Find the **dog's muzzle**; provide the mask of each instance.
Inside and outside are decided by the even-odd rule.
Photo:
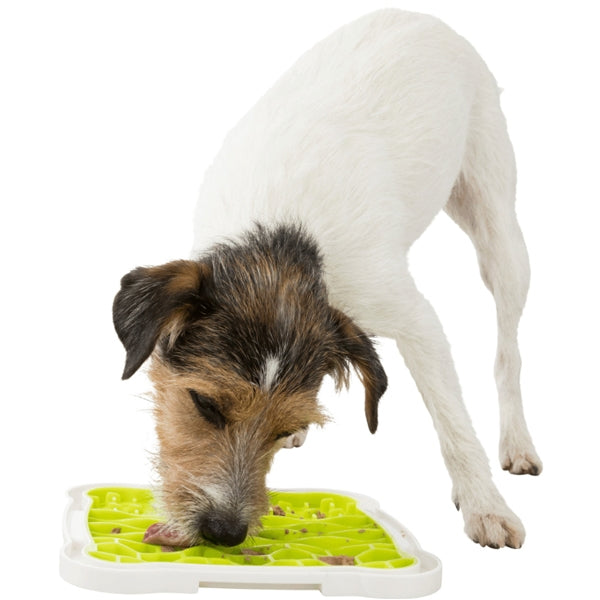
[[[246,538],[248,531],[248,525],[234,518],[227,516],[221,516],[212,514],[206,517],[202,522],[200,526],[200,532],[203,538],[212,543],[218,545],[231,547],[242,543]]]

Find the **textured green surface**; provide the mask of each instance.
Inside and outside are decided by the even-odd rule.
[[[89,492],[92,502],[88,516],[88,526],[94,542],[88,550],[88,554],[97,558],[121,563],[168,562],[220,565],[301,566],[328,566],[320,557],[350,557],[356,566],[376,568],[402,568],[414,564],[415,560],[399,551],[388,534],[372,519],[357,508],[355,500],[345,496],[321,492],[296,493],[288,492],[270,492],[271,512],[262,519],[263,528],[258,535],[247,538],[240,546],[222,547],[207,544],[169,552],[159,546],[142,543],[146,528],[162,519],[155,511],[152,491],[144,489],[115,487],[94,489]]]

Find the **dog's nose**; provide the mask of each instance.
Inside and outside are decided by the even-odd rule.
[[[201,526],[200,531],[203,537],[208,541],[217,545],[228,546],[234,546],[243,542],[247,536],[248,528],[247,524],[238,521],[227,517],[221,517],[212,515],[207,517]]]

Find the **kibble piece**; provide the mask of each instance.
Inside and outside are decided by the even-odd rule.
[[[343,555],[334,555],[332,556],[318,556],[319,560],[333,566],[355,566],[355,557],[351,556]]]
[[[273,513],[273,515],[278,516],[286,516],[286,513],[280,506],[276,505],[272,507]]]
[[[121,533],[122,529],[120,527],[116,527],[111,530],[112,535],[113,534],[117,534]]]

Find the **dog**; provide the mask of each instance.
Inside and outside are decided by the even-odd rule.
[[[500,460],[503,468],[517,474],[539,474],[543,468],[528,431],[522,408],[517,329],[527,295],[530,275],[527,251],[515,212],[516,167],[495,79],[471,45],[437,18],[390,9],[370,14],[338,30],[305,54],[229,133],[203,181],[194,221],[195,235],[191,259],[135,269],[123,277],[113,306],[115,329],[127,352],[123,379],[129,378],[151,357],[149,373],[154,390],[161,502],[168,517],[165,529],[149,538],[189,545],[206,541],[229,546],[241,543],[269,509],[265,482],[274,454],[281,448],[302,445],[309,426],[327,421],[317,397],[324,376],[331,376],[339,388],[347,384],[353,368],[365,388],[365,419],[372,434],[378,427],[378,403],[388,381],[371,339],[376,336],[393,338],[429,409],[452,482],[452,500],[463,513],[467,536],[482,546],[519,548],[524,543],[525,529],[494,486],[487,458],[466,412],[447,340],[434,310],[417,288],[406,264],[409,248],[442,209],[468,234],[476,249],[482,278],[497,306],[498,343],[495,370],[500,409]]]

